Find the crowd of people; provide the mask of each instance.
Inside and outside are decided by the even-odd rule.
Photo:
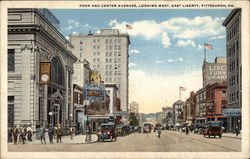
[[[56,137],[57,141],[57,143],[62,142],[63,129],[59,123],[56,127],[53,127],[50,123],[48,129],[45,129],[44,126],[42,126],[36,131],[33,130],[31,126],[32,125],[21,125],[18,129],[16,125],[12,126],[14,127],[8,130],[8,142],[12,142],[15,144],[19,144],[17,143],[24,144],[27,142],[32,142],[33,137],[35,133],[39,133],[37,134],[41,142],[41,144],[46,144],[46,133],[48,134],[49,140],[49,144],[53,144],[53,138]],[[71,140],[73,136],[73,128],[71,128],[69,129],[71,136]]]

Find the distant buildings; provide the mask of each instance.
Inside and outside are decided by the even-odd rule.
[[[223,114],[228,117],[228,122],[229,130],[234,130],[236,126],[240,127],[241,129],[241,119],[242,97],[242,77],[241,46],[241,9],[237,8],[233,10],[232,10],[223,23],[223,24],[226,28],[226,32],[227,64],[228,69],[227,72],[227,86],[228,84],[227,91],[227,96],[228,100],[226,110],[225,108]]]
[[[139,104],[138,103],[133,101],[133,102],[129,104],[129,112],[132,113],[139,114]]]
[[[71,34],[70,37],[71,41],[74,46],[74,53],[79,59],[86,58],[90,63],[90,67],[98,72],[101,76],[105,84],[111,83],[115,83],[118,87],[119,91],[118,92],[118,96],[121,100],[121,107],[122,111],[127,111],[128,107],[128,48],[130,43],[129,34],[123,34],[119,33],[119,30],[115,29],[101,29],[99,33],[94,34],[90,33],[86,35]]]
[[[172,107],[173,107],[173,123],[175,124],[179,123],[180,124],[184,122],[184,110],[185,112],[184,108],[185,102],[184,102],[180,100],[179,100],[175,102]]]

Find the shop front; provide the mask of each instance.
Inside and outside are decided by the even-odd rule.
[[[241,109],[224,109],[223,111],[223,115],[227,117],[227,131],[230,132],[235,132],[236,127],[240,128],[238,129],[240,130],[242,129],[241,122],[242,124],[242,120],[241,116],[242,117],[241,113]]]

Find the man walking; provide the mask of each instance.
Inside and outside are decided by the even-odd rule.
[[[20,137],[19,135],[20,141],[23,143],[21,144],[25,144],[25,134],[26,136],[25,131],[25,129],[22,125],[20,128]]]
[[[189,133],[189,129],[187,125],[186,126],[186,135],[190,134]]]
[[[31,125],[29,125],[27,129],[28,136],[27,134],[28,140],[30,142],[32,142],[33,128],[32,130]]]
[[[54,129],[51,124],[49,124],[48,133],[50,144],[54,144],[53,143]]]
[[[18,130],[16,127],[16,126],[15,124],[12,131],[13,135],[14,144],[17,144]]]
[[[42,125],[40,129],[39,128],[39,132],[41,143],[42,145],[43,143],[46,144],[45,133],[46,133],[45,128],[44,129]]]
[[[62,127],[60,125],[59,123],[56,131],[57,139],[57,144],[59,141],[59,139],[61,144],[61,140],[63,132]]]

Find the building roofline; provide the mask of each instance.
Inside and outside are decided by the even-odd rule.
[[[241,8],[236,8],[232,10],[228,16],[227,16],[222,25],[226,27],[228,24],[238,12],[241,12]]]

